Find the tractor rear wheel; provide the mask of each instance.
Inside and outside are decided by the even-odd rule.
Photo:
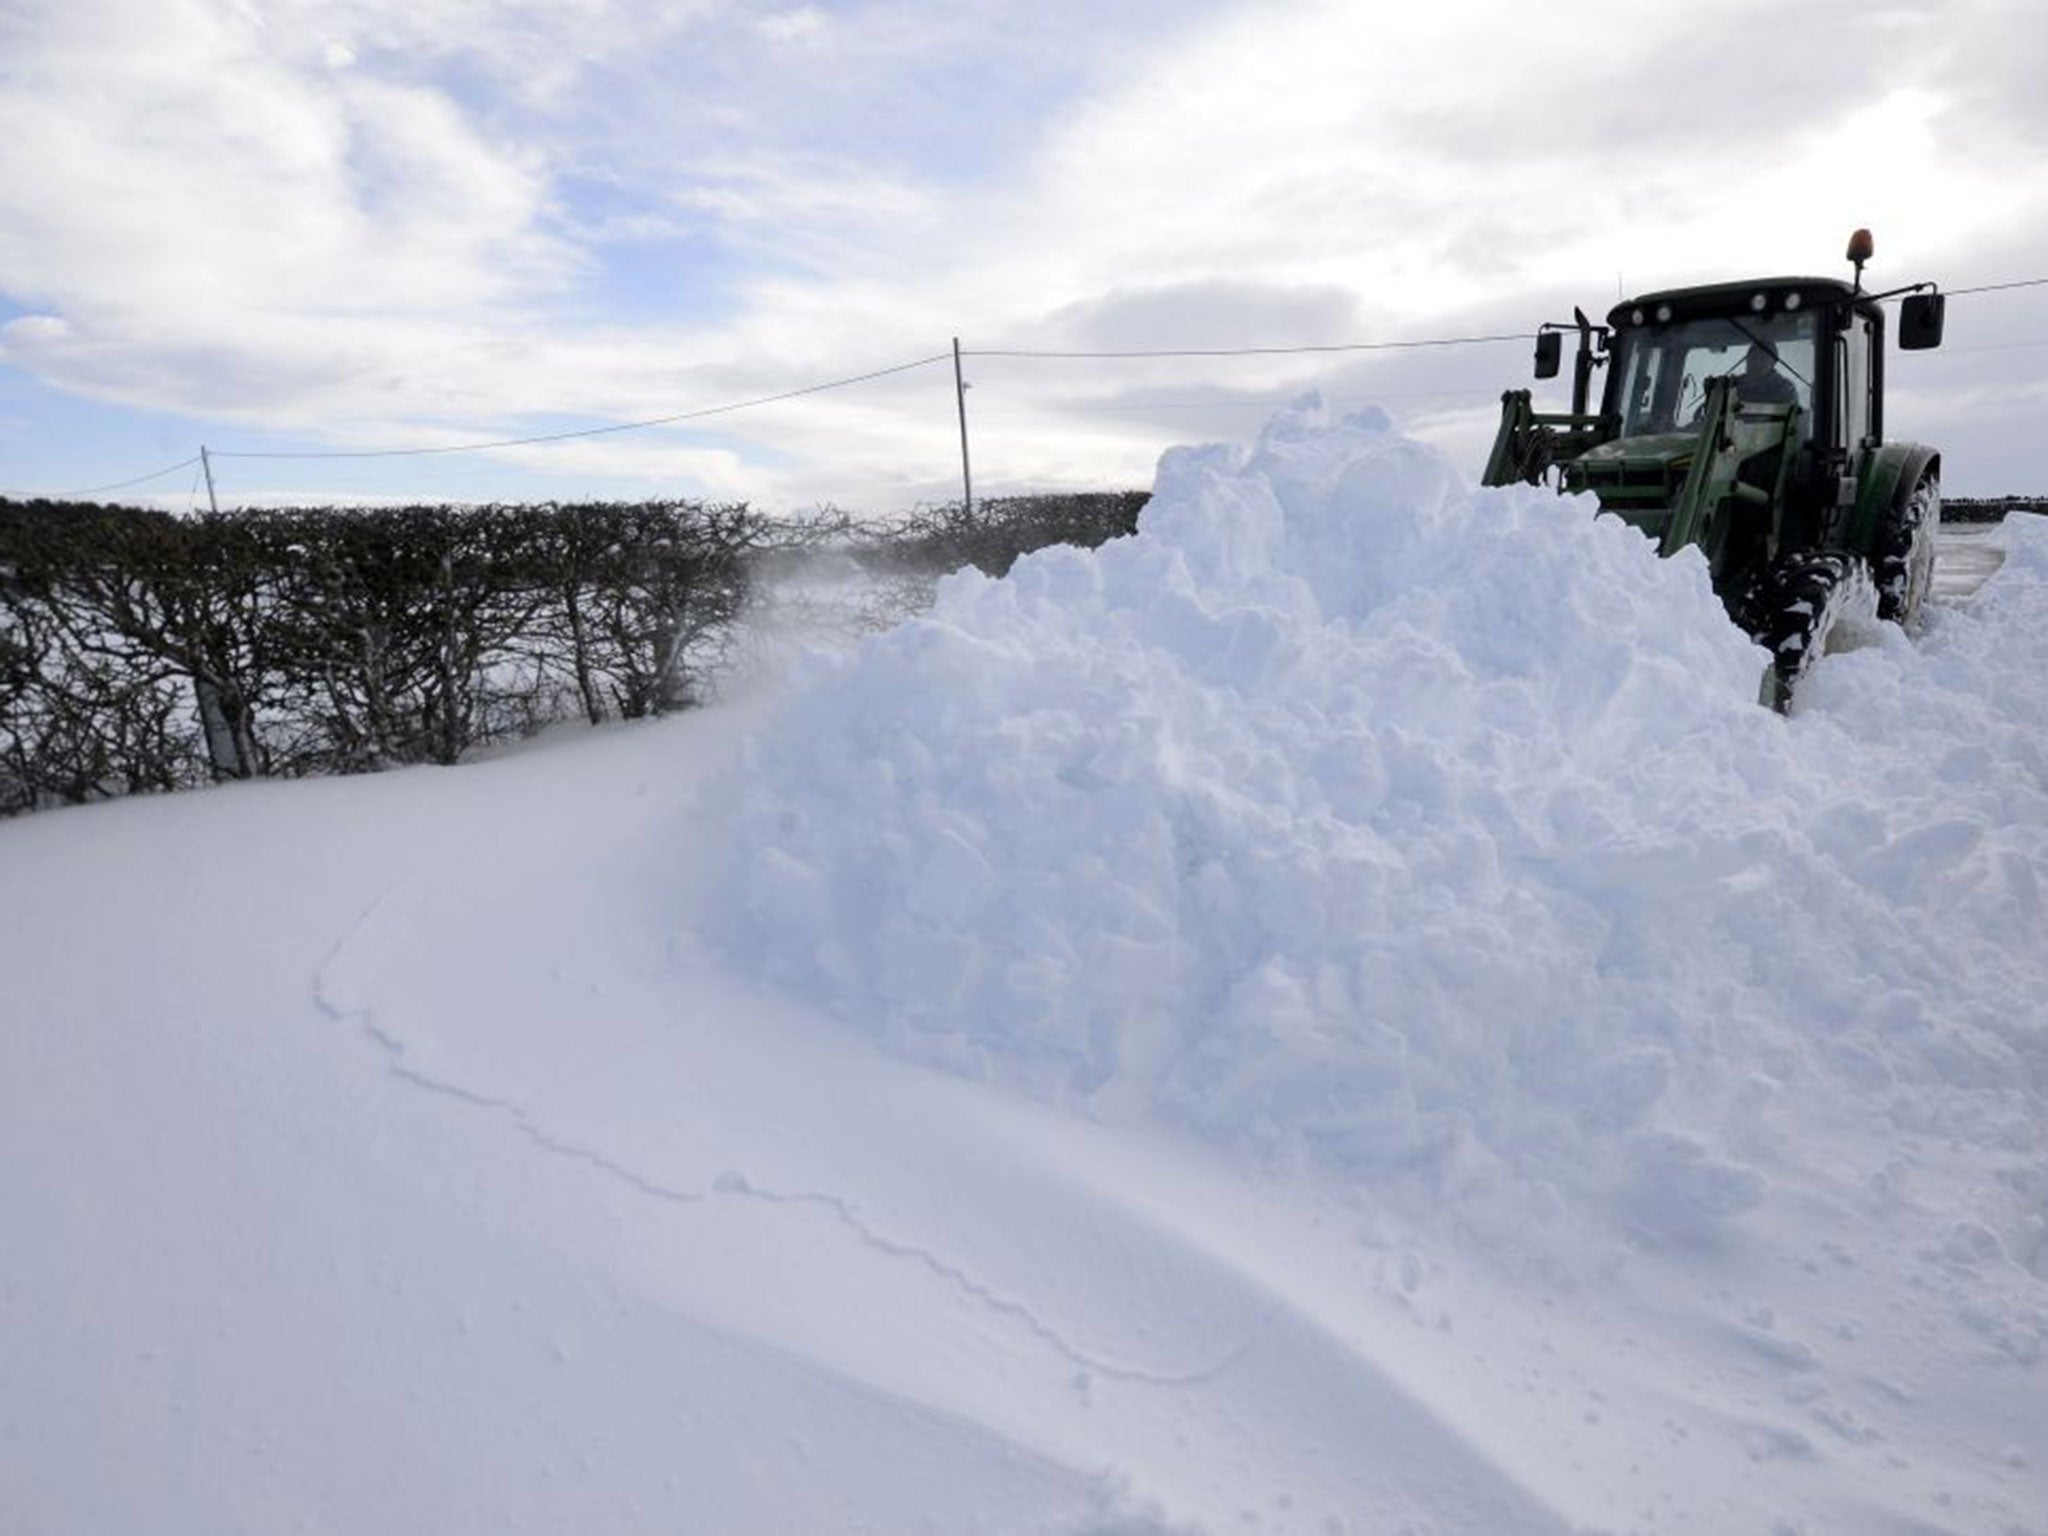
[[[1878,616],[1909,628],[1916,623],[1931,584],[1941,512],[1939,481],[1934,475],[1923,475],[1907,499],[1890,510],[1879,530],[1872,560],[1873,574],[1878,596]]]
[[[1875,595],[1868,567],[1860,557],[1846,551],[1806,550],[1783,556],[1753,585],[1742,606],[1742,622],[1752,636],[1772,654],[1772,664],[1763,681],[1761,701],[1782,713],[1789,710],[1797,686],[1845,628],[1860,618],[1867,621],[1875,609]]]

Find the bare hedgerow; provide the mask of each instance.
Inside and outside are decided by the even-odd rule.
[[[751,589],[754,556],[770,537],[771,522],[745,505],[657,504],[590,504],[558,509],[552,530],[556,554],[548,563],[557,594],[551,613],[566,642],[556,653],[566,655],[584,715],[594,723],[611,716],[633,719],[692,707],[707,698]]]
[[[1,695],[0,753],[7,759],[11,799],[24,807],[183,787],[209,777],[193,719],[195,660],[186,647],[197,626],[180,623],[185,586],[177,579],[171,519],[130,509],[60,507],[35,503],[0,505],[0,601],[15,673]]]
[[[499,721],[529,717],[504,701],[536,686],[531,670],[518,667],[528,626],[546,601],[530,539],[515,518],[493,516],[490,509],[410,507],[290,515],[292,559],[280,575],[271,610],[281,677],[294,696],[294,712],[317,726],[315,770],[351,772],[413,762],[456,763],[467,749],[500,733]]]
[[[880,531],[839,515],[775,523],[746,506],[667,502],[255,511],[181,518],[132,508],[0,500],[0,813],[222,779],[368,770],[401,763],[454,763],[476,748],[568,719],[638,718],[689,708],[711,697],[730,660],[738,623],[760,591],[825,558],[852,562],[868,595],[855,627],[892,622],[924,605],[939,574],[968,564],[1000,576],[1021,553],[1055,541],[1092,545],[1130,530],[1145,497],[1136,495],[999,498],[973,508],[933,507]]]
[[[1005,576],[1018,556],[1059,543],[1089,548],[1133,532],[1150,493],[1134,491],[1117,493],[1080,493],[990,498],[970,508],[962,503],[947,503],[919,509],[904,520],[868,534],[854,544],[855,556],[872,569],[936,575],[971,566],[990,576]]]

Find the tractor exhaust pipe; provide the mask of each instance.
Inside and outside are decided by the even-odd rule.
[[[1574,320],[1579,333],[1579,342],[1574,364],[1572,414],[1582,416],[1586,414],[1589,401],[1591,379],[1596,363],[1593,347],[1593,324],[1580,307],[1574,306]]]

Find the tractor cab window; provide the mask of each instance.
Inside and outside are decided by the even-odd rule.
[[[1718,376],[1735,379],[1738,399],[1745,404],[1790,403],[1812,412],[1816,320],[1809,310],[1765,316],[1753,313],[1630,327],[1618,333],[1610,383],[1610,409],[1620,416],[1622,436],[1690,430],[1704,410],[1707,381]]]

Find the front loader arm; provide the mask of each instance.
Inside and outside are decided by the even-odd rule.
[[[1481,481],[1484,486],[1502,486],[1518,482],[1539,484],[1551,468],[1571,461],[1613,435],[1609,421],[1596,414],[1535,412],[1530,390],[1511,390],[1503,393],[1501,423]]]
[[[1699,428],[1699,445],[1664,528],[1659,551],[1667,556],[1696,543],[1704,549],[1718,578],[1736,523],[1751,521],[1770,555],[1776,555],[1792,457],[1789,448],[1799,438],[1804,412],[1797,405],[1745,405],[1740,402],[1734,378],[1720,377],[1708,380]],[[1743,471],[1762,455],[1769,455],[1748,472]]]

